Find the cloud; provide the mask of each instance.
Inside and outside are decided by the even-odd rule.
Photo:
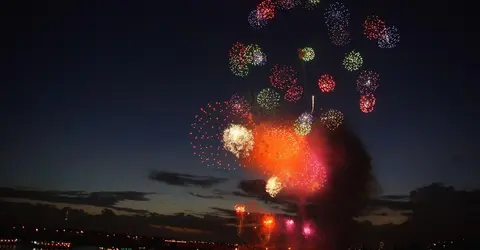
[[[0,187],[0,198],[9,198],[22,199],[34,201],[39,201],[53,203],[60,203],[76,205],[87,205],[108,208],[112,208],[121,211],[132,213],[146,213],[146,210],[117,207],[116,206],[119,202],[126,201],[149,201],[149,199],[145,196],[154,193],[150,193],[131,191],[105,192],[95,192],[73,191],[43,190],[36,190],[16,189],[5,187]]]
[[[188,174],[184,174],[171,172],[161,171],[151,171],[149,175],[150,180],[156,181],[170,185],[177,186],[195,186],[205,188],[209,188],[215,185],[223,183],[229,179],[207,176],[199,176]]]
[[[375,199],[370,201],[368,205],[370,206],[368,207],[385,207],[394,210],[409,210],[412,208],[412,204],[410,202],[406,201],[391,200],[383,199]]]
[[[385,195],[381,197],[381,199],[388,200],[402,200],[406,201],[410,198],[409,195]]]
[[[206,199],[224,199],[224,197],[219,195],[202,195],[190,192],[188,193],[192,196],[193,196]]]
[[[256,179],[252,180],[243,180],[239,182],[238,187],[239,191],[233,191],[232,195],[240,197],[250,198],[254,198],[258,200],[262,201],[268,204],[272,204],[282,205],[282,209],[278,206],[271,206],[272,208],[279,209],[285,212],[290,213],[292,212],[292,207],[294,207],[297,202],[298,196],[297,198],[295,194],[283,191],[279,193],[276,197],[272,197],[267,193],[265,189],[266,181],[261,179]]]

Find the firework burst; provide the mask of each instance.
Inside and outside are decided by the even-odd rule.
[[[363,24],[364,30],[364,35],[370,40],[374,40],[379,38],[385,35],[386,28],[385,24],[386,23],[377,16],[373,15],[374,16],[368,16],[366,20],[365,20]]]
[[[266,191],[272,198],[277,196],[283,188],[283,184],[278,177],[274,176],[270,178],[269,178],[266,184],[265,189]]]
[[[321,91],[325,93],[332,92],[334,89],[336,84],[332,76],[327,74],[323,74],[319,79],[318,82],[318,86]]]
[[[277,0],[276,3],[276,7],[281,10],[290,10],[300,5],[300,1],[298,0]]]
[[[397,28],[394,26],[390,26],[392,27],[387,27],[383,36],[379,37],[377,41],[378,47],[387,49],[396,47],[400,40],[400,35]]]
[[[236,116],[246,118],[250,115],[251,107],[248,101],[243,97],[236,94],[234,94],[230,99],[227,104],[228,104],[229,109],[235,117]]]
[[[375,92],[379,85],[379,74],[375,72],[366,70],[363,70],[359,75],[357,79],[357,90],[362,94],[371,94]]]
[[[289,88],[288,89],[285,93],[284,99],[289,102],[290,102],[294,103],[300,100],[303,94],[303,87],[298,85],[296,85]]]
[[[250,12],[248,16],[248,22],[251,28],[256,29],[256,30],[260,29],[264,27],[268,24],[268,19],[261,17],[261,13],[256,9]]]
[[[274,0],[264,0],[258,4],[256,10],[257,10],[257,14],[259,18],[270,20],[274,18],[275,16],[275,5],[273,1]]]
[[[262,90],[261,90],[257,96],[257,103],[263,108],[267,110],[272,110],[280,105],[280,94],[273,90],[274,89],[267,88]]]
[[[343,61],[343,66],[349,71],[355,71],[359,69],[360,69],[363,64],[363,59],[359,52],[354,51],[352,51],[346,55],[346,56]]]
[[[227,125],[231,123],[245,124],[248,123],[245,119],[232,115],[232,112],[229,110],[227,102],[214,102],[216,103],[209,104],[205,107],[200,109],[199,113],[195,115],[193,123],[191,124],[192,130],[190,133],[191,139],[191,145],[194,151],[194,155],[198,157],[207,167],[214,167],[228,170],[232,170],[239,166],[243,167],[231,153],[224,149],[221,143],[223,132]]]
[[[249,74],[248,60],[246,56],[247,54],[247,46],[239,42],[236,42],[232,47],[229,53],[229,60],[230,68],[233,74],[237,76],[243,77]]]
[[[307,62],[312,61],[315,57],[315,51],[310,47],[306,47],[302,49],[299,49],[299,58],[304,61]]]
[[[280,66],[276,63],[272,68],[270,77],[269,78],[271,85],[276,88],[281,89],[287,89],[292,86],[296,84],[297,80],[297,74],[293,68],[289,66]]]
[[[249,129],[241,125],[237,124],[230,124],[223,132],[223,137],[222,142],[223,140],[224,149],[230,152],[238,158],[244,158],[249,156],[251,151],[254,146],[254,138],[252,130]]]
[[[360,110],[364,113],[369,113],[373,112],[374,108],[376,104],[376,99],[374,95],[373,94],[370,94],[366,95],[362,95],[360,99]]]
[[[337,128],[343,123],[344,117],[343,113],[337,110],[333,109],[330,109],[320,115],[320,120],[324,126],[331,130],[335,130]]]

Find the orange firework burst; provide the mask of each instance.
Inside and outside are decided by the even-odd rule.
[[[238,204],[234,206],[236,213],[238,217],[238,230],[237,232],[239,236],[242,233],[243,229],[244,214],[246,210],[245,207],[245,205],[239,204]]]
[[[237,214],[243,214],[245,211],[245,206],[240,204],[236,204],[238,205],[235,205],[235,210]]]
[[[275,218],[273,216],[269,215],[265,215],[263,219],[263,223],[264,227],[268,230],[272,230],[274,228],[275,224]]]
[[[280,124],[264,123],[259,125],[254,129],[255,145],[252,154],[251,160],[266,172],[272,173],[277,175],[281,172],[294,172],[296,167],[300,166],[299,162],[301,162],[303,150],[308,146],[305,138],[296,134],[292,126],[285,126]]]

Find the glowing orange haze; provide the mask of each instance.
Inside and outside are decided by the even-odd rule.
[[[293,123],[285,122],[283,124],[272,122],[265,122],[257,125],[253,128],[255,144],[246,165],[254,167],[271,176],[276,176],[280,178],[281,182],[285,185],[308,192],[320,189],[323,185],[326,175],[325,165],[319,159],[323,158],[322,152],[313,152],[307,141],[308,136],[301,136],[296,134],[292,125]],[[314,148],[320,148],[318,144]]]
[[[250,160],[253,161],[254,165],[261,168],[264,171],[280,177],[290,173],[298,172],[300,167],[303,166],[302,162],[304,154],[303,153],[307,147],[306,137],[303,137],[296,134],[292,126],[287,126],[267,123],[263,123],[256,126],[254,130],[255,144]]]

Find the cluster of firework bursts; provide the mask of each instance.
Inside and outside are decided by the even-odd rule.
[[[385,21],[381,19],[377,15],[373,15],[367,17],[363,24],[364,34],[368,40],[376,40],[378,47],[383,48],[394,48],[400,40],[400,36],[398,30],[395,26],[387,26]]]
[[[256,66],[261,66],[265,65],[267,59],[267,55],[263,52],[259,46],[255,44],[246,45],[239,42],[236,42],[232,47],[229,53],[229,60],[230,68],[233,74],[237,76],[243,77],[248,75],[249,71],[251,65]]]
[[[251,27],[255,29],[260,29],[264,27],[271,21],[275,18],[276,12],[280,10],[285,11],[291,10],[298,7],[303,7],[312,10],[316,8],[320,2],[320,0],[263,0],[258,4],[254,10],[250,11],[248,18],[248,22]]]
[[[289,217],[277,217],[271,214],[265,214],[259,217],[255,228],[260,227],[260,229],[265,236],[263,241],[268,242],[270,239],[273,231],[283,231],[287,233],[294,233],[297,229],[305,239],[315,235],[315,226],[310,221],[306,221],[302,223],[298,222],[294,219]],[[242,204],[238,204],[234,206],[234,207],[238,220],[238,233],[241,234],[243,229],[242,228],[246,215],[248,215],[246,206]]]
[[[295,194],[306,196],[322,189],[326,184],[330,167],[327,165],[326,154],[329,149],[321,134],[336,130],[344,123],[344,113],[335,109],[315,110],[315,94],[307,86],[306,73],[306,64],[315,60],[316,55],[313,47],[298,48],[298,56],[304,71],[304,85],[299,84],[297,71],[291,66],[276,64],[272,65],[268,81],[269,85],[255,93],[248,99],[241,95],[235,94],[228,100],[211,103],[200,109],[191,126],[191,144],[195,154],[206,166],[232,170],[240,167],[262,172],[268,177],[265,190],[271,197],[275,197],[285,190],[293,190]],[[343,67],[346,71],[357,73],[356,88],[360,95],[359,107],[362,112],[369,113],[373,111],[376,103],[375,92],[379,86],[379,73],[364,69],[364,60],[360,52],[351,49],[343,59]],[[290,10],[302,6],[308,9],[313,9],[319,5],[320,0],[262,0],[249,15],[248,20],[252,28],[262,28],[275,18],[279,10]],[[258,45],[236,42],[231,48],[229,54],[230,69],[235,76],[246,77],[252,66],[264,66],[268,57]],[[349,30],[350,14],[347,8],[339,1],[327,6],[324,15],[329,37],[334,45],[342,46],[350,43],[350,34]],[[363,24],[365,38],[375,40],[380,48],[394,48],[399,41],[398,30],[393,26],[389,26],[377,16],[368,16]],[[328,94],[334,92],[338,84],[336,76],[323,72],[316,81],[318,88],[313,90],[321,94]],[[292,117],[284,114],[293,110],[289,106],[301,101],[303,97],[307,97],[307,88],[312,97],[310,110],[296,113]],[[271,230],[278,225],[274,216],[266,215],[261,224],[270,237]],[[246,209],[245,205],[236,205],[235,210],[239,220],[239,233],[240,235]],[[313,224],[306,223],[301,231],[306,238],[314,233]],[[285,230],[293,230],[295,223],[293,219],[285,219]],[[324,126],[314,126],[315,122]]]

